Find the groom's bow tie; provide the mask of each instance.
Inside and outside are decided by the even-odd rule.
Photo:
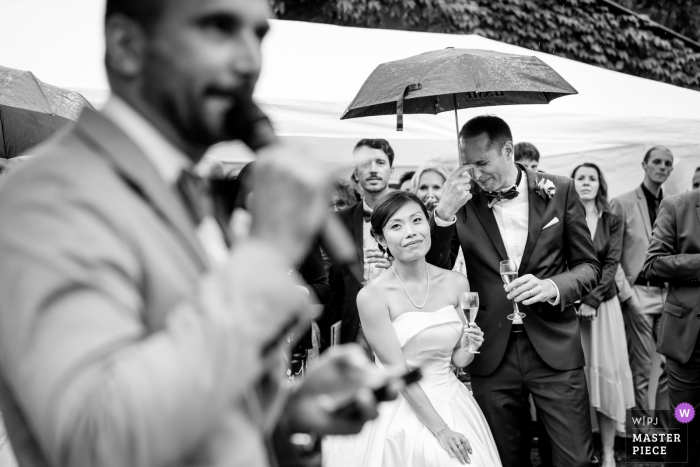
[[[484,191],[485,195],[489,201],[488,203],[488,207],[491,208],[495,205],[494,204],[502,200],[510,200],[516,198],[519,194],[516,186],[512,186],[512,187],[505,191],[490,192]]]

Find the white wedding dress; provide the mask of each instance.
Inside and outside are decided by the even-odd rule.
[[[448,306],[432,312],[406,312],[392,322],[409,367],[421,367],[424,376],[419,383],[440,416],[451,429],[464,435],[470,442],[472,450],[470,467],[501,467],[501,462],[489,426],[471,393],[455,376],[450,367],[453,350],[461,337],[463,325],[454,307]],[[323,443],[323,467],[427,467],[462,466],[458,459],[450,457],[430,431],[418,418],[409,404],[403,397],[380,405],[378,418],[366,424],[358,435],[327,437]]]

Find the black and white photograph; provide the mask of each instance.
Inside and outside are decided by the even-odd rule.
[[[689,0],[0,0],[0,467],[700,467],[700,1]]]

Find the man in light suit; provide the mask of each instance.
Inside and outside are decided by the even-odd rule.
[[[11,174],[0,189],[0,401],[20,463],[30,465],[157,467],[193,465],[262,466],[269,464],[262,437],[278,427],[289,432],[345,433],[359,430],[364,420],[376,415],[376,404],[367,386],[372,366],[359,349],[340,350],[289,394],[282,380],[280,337],[296,323],[308,325],[308,306],[286,273],[304,253],[324,221],[331,178],[326,167],[309,157],[274,148],[258,164],[249,236],[216,221],[209,196],[196,190],[198,182],[190,170],[213,143],[238,138],[244,125],[233,123],[250,105],[261,62],[260,49],[270,12],[266,0],[108,0],[105,25],[107,74],[114,94],[100,113],[87,109],[74,126],[32,151],[38,156]],[[357,398],[360,417],[341,418],[333,414],[333,406]],[[331,402],[320,406],[320,394],[328,395]]]
[[[657,350],[666,357],[670,403],[673,408],[684,402],[694,406],[695,419],[687,424],[688,443],[668,443],[665,462],[669,465],[685,462],[689,465],[700,466],[700,190],[692,191],[664,199],[661,204],[642,272],[647,279],[668,282],[669,288],[661,319]],[[672,418],[671,429],[682,429],[683,425]]]
[[[642,270],[652,231],[663,195],[662,186],[673,169],[673,156],[669,150],[662,146],[656,146],[647,151],[642,164],[645,174],[643,183],[634,190],[611,200],[611,211],[622,218],[624,227],[621,259],[620,264],[625,276],[617,275],[616,279],[623,310],[630,362],[635,388],[635,396],[636,408],[640,410],[650,410],[648,394],[653,357],[664,298],[664,281],[649,280],[643,276]],[[667,409],[668,399],[665,369],[660,377],[657,388],[655,408],[663,410]],[[668,423],[668,417],[663,412],[659,418],[665,427]]]
[[[585,219],[585,212],[570,178],[540,174],[515,163],[511,131],[506,122],[496,116],[481,116],[468,121],[460,132],[460,143],[467,164],[457,169],[447,180],[433,218],[434,228],[428,262],[444,268],[452,268],[451,246],[453,235],[457,235],[463,251],[471,290],[480,293],[480,309],[476,322],[485,333],[485,342],[469,368],[474,396],[491,427],[504,467],[530,466],[530,448],[525,427],[529,412],[528,394],[532,395],[552,443],[552,456],[555,466],[589,466],[592,456],[589,397],[584,372],[584,358],[574,302],[594,289],[600,275],[600,268]],[[519,267],[519,277],[504,288],[499,268],[500,261],[513,259]],[[527,317],[510,321],[507,317],[513,310],[513,298]],[[474,186],[467,170],[474,172]]]

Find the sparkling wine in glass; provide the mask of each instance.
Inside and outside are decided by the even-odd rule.
[[[503,281],[506,285],[517,279],[518,275],[518,266],[516,262],[512,259],[508,259],[500,262],[500,273],[502,277]],[[513,299],[514,313],[508,315],[506,319],[513,320],[518,319],[522,320],[526,315],[526,314],[519,312],[519,310],[516,302]]]
[[[463,292],[460,296],[460,305],[463,312],[468,323],[474,323],[478,312],[479,306],[479,298],[477,292]],[[473,354],[478,354],[481,352],[474,350],[470,340],[469,347],[469,352]]]

